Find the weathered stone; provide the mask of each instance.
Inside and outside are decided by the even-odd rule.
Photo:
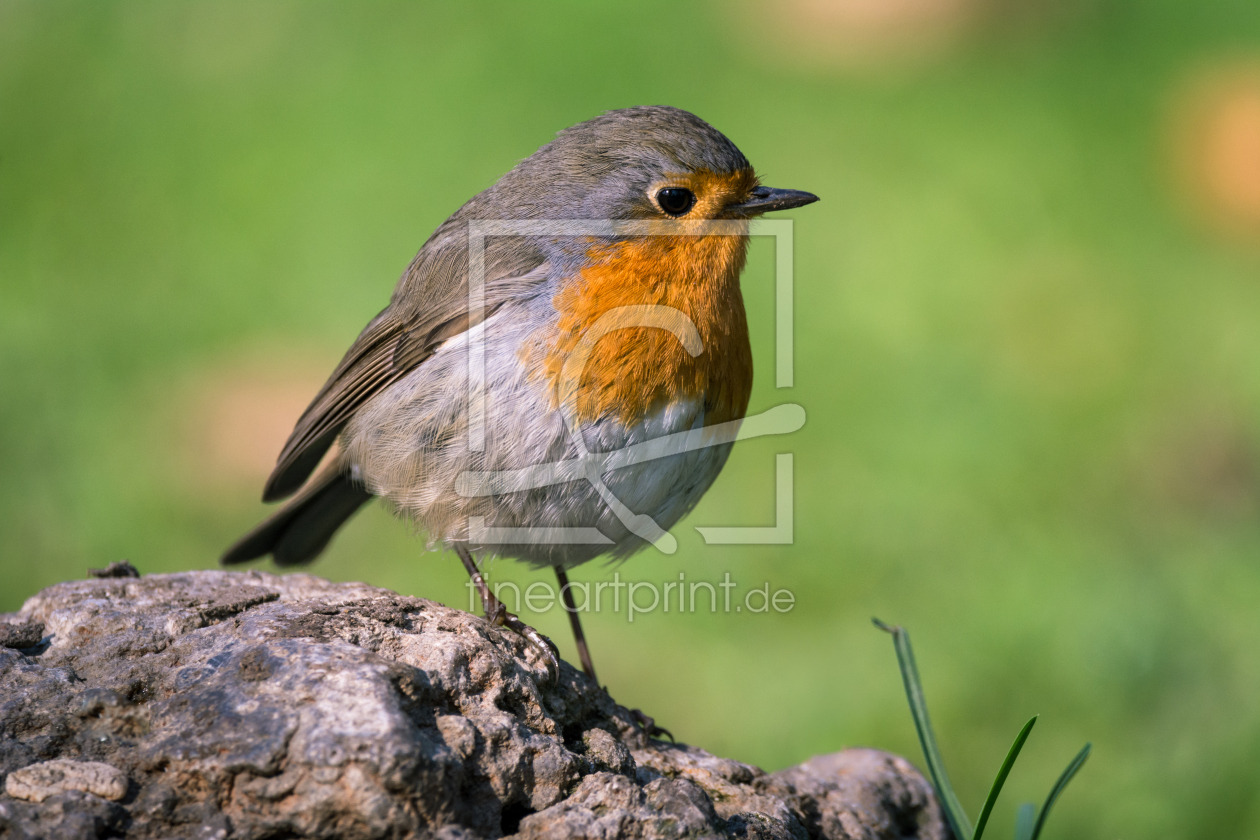
[[[0,647],[0,767],[9,795],[0,797],[0,837],[16,837],[422,838],[587,837],[947,838],[948,833],[928,785],[905,760],[866,749],[824,756],[774,775],[697,749],[649,740],[626,710],[567,663],[553,684],[543,661],[521,638],[466,613],[361,584],[334,584],[306,575],[196,572],[139,578],[111,577],[61,584],[35,595],[15,616],[0,616],[0,628],[44,624],[36,646]],[[110,784],[67,779],[102,778],[80,770],[103,765],[113,774]],[[60,781],[35,789],[51,766],[62,767]]]
[[[42,623],[38,622],[24,621],[26,622],[0,623],[0,648],[27,649],[38,646],[43,639],[44,627]]]
[[[10,797],[39,803],[54,795],[68,791],[79,791],[93,794],[108,800],[120,800],[126,795],[128,786],[126,775],[111,765],[99,762],[84,762],[61,759],[54,759],[26,766],[7,775],[4,790]]]
[[[77,791],[69,791],[56,795],[38,804],[0,797],[0,835],[7,840],[76,840],[84,838],[113,837],[124,831],[129,821],[128,812],[124,807],[89,793]]]
[[[594,728],[586,731],[583,735],[583,746],[586,757],[594,770],[604,770],[634,778],[636,774],[636,765],[630,750],[612,735],[603,729]]]

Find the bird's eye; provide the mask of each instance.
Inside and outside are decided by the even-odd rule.
[[[656,196],[657,201],[662,210],[672,216],[678,217],[687,213],[693,206],[695,202],[695,196],[689,189],[671,187],[660,190]]]

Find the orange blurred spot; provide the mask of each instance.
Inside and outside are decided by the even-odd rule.
[[[1178,168],[1196,206],[1214,228],[1230,234],[1260,234],[1260,64],[1234,66],[1203,74],[1188,86],[1176,115]]]
[[[781,50],[757,51],[764,57],[782,62],[855,67],[875,65],[912,63],[935,56],[954,43],[974,21],[981,5],[980,0],[765,0],[746,4],[743,16],[750,32],[779,43]]]
[[[1253,88],[1240,90],[1220,104],[1207,125],[1204,164],[1207,186],[1223,208],[1252,223],[1260,222],[1260,79]]]
[[[892,40],[955,25],[972,4],[969,0],[778,0],[778,9],[804,36],[826,40]]]

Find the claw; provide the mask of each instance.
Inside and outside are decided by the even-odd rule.
[[[638,709],[632,709],[630,712],[632,718],[640,727],[649,738],[656,738],[662,734],[668,737],[671,743],[676,743],[674,737],[670,731],[662,727],[657,726],[653,718],[647,715]]]
[[[494,595],[477,567],[476,563],[466,547],[455,545],[455,549],[479,594],[487,621],[496,626],[507,627],[523,637],[545,658],[550,681],[553,685],[558,682],[560,669],[559,651],[548,638],[520,620],[516,615],[508,611],[503,603]]]
[[[509,612],[500,605],[500,611],[495,623],[512,630],[525,638],[530,645],[545,658],[548,671],[549,681],[554,685],[559,681],[560,663],[558,650],[548,637],[523,622],[515,615]]]

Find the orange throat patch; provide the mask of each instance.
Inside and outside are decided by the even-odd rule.
[[[555,330],[525,351],[551,392],[553,405],[567,405],[581,423],[612,415],[629,425],[674,402],[703,399],[706,426],[744,417],[752,385],[752,356],[739,278],[745,263],[747,235],[666,235],[637,237],[610,245],[595,245],[588,253],[589,264],[552,301],[560,316]]]

